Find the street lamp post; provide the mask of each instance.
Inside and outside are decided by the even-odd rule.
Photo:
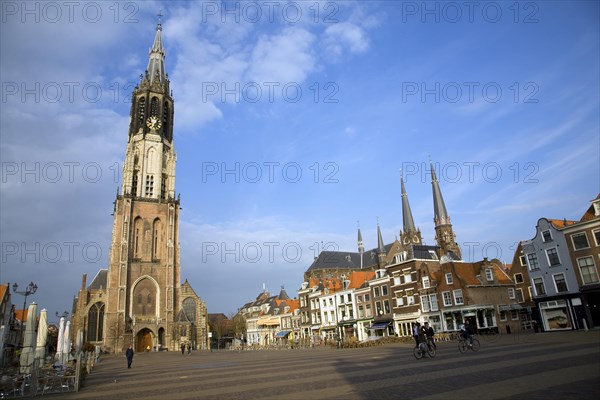
[[[23,337],[24,323],[24,316],[26,305],[27,296],[35,294],[37,290],[38,286],[32,282],[25,288],[25,290],[20,291],[16,290],[18,289],[18,284],[15,282],[12,287],[14,293],[19,294],[24,296],[24,302],[21,320],[20,335],[21,341]]]
[[[58,321],[57,323],[59,326],[60,322],[60,319],[63,318],[65,319],[65,321],[68,319],[69,313],[68,311],[63,311],[62,313],[56,312],[55,311],[55,315]]]

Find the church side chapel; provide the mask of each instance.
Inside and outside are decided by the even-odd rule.
[[[208,348],[208,323],[206,306],[187,280],[181,285],[181,274],[179,244],[179,220],[180,198],[175,196],[175,174],[176,156],[173,139],[174,104],[168,76],[165,70],[165,54],[161,38],[162,28],[159,20],[149,56],[148,66],[132,94],[129,131],[124,163],[122,187],[114,203],[114,219],[108,269],[101,269],[87,287],[87,276],[83,276],[81,288],[74,300],[71,327],[74,342],[81,331],[85,342],[111,352],[120,352],[131,343],[136,351],[178,350],[182,344],[190,344],[195,350]]]

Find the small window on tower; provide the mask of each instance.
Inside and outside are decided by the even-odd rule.
[[[151,101],[151,103],[150,114],[153,116],[158,116],[159,106],[159,101],[157,97],[153,97]]]
[[[169,131],[168,127],[169,117],[169,107],[167,102],[165,102],[163,108],[163,125],[164,129],[168,132]]]
[[[137,197],[137,193],[138,175],[138,171],[135,171],[134,169],[132,180],[132,188],[131,195],[135,197],[136,195]]]
[[[146,180],[145,195],[148,196],[153,196],[153,183],[154,183],[152,175],[148,175],[146,176]]]
[[[138,112],[138,120],[143,124],[145,116],[145,98],[143,97],[139,99]]]

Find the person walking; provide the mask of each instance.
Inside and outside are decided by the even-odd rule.
[[[183,356],[185,353],[185,349],[186,347],[185,343],[181,343],[181,352]]]
[[[133,362],[134,353],[133,349],[131,344],[130,344],[127,349],[125,353],[126,358],[127,360],[127,364],[129,369],[131,368],[132,360]]]
[[[187,346],[187,354],[191,354],[191,343],[188,343]]]

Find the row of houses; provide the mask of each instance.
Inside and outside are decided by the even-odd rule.
[[[519,242],[512,264],[505,264],[496,259],[467,262],[463,260],[434,171],[431,165],[436,246],[422,245],[420,229],[415,228],[404,184],[401,180],[403,228],[395,242],[385,245],[378,225],[378,247],[365,252],[359,226],[356,252],[322,251],[306,271],[297,297],[291,300],[283,288],[279,295],[272,296],[264,290],[255,300],[244,305],[239,314],[246,319],[246,337],[249,344],[267,345],[290,340],[313,344],[328,340],[367,340],[383,336],[412,337],[411,325],[415,322],[429,322],[439,334],[449,334],[458,331],[466,319],[480,332],[548,331],[589,328],[600,325],[600,284],[597,271],[600,260],[600,195],[594,200],[579,221],[539,219],[534,239]]]

